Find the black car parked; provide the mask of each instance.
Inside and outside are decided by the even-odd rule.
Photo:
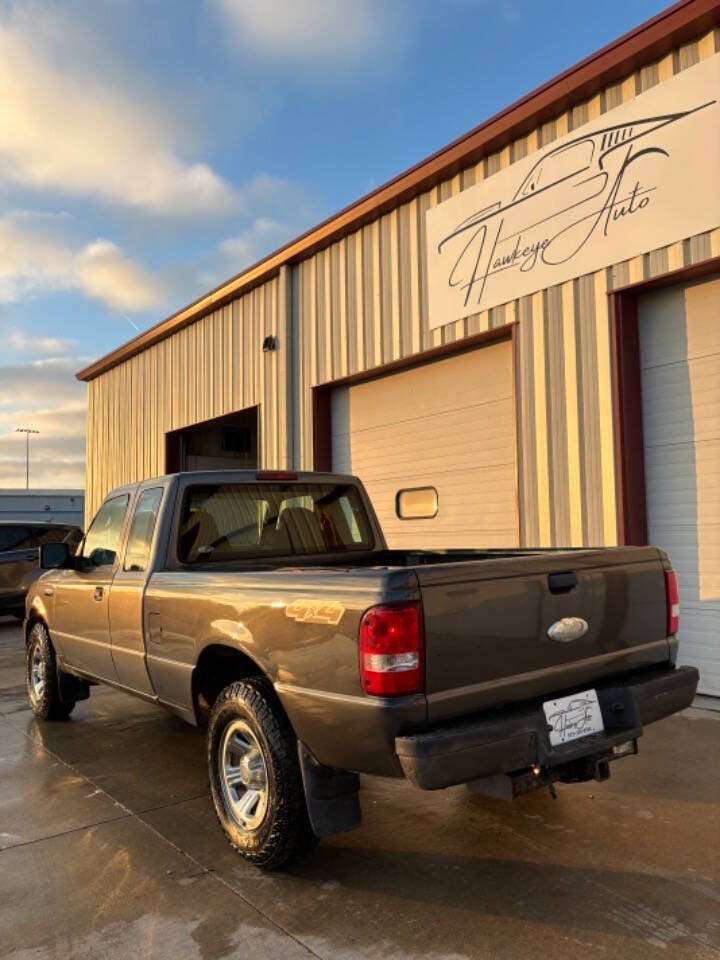
[[[68,544],[72,554],[83,538],[83,533],[78,527],[68,524],[44,522],[16,522],[0,521],[0,615],[11,614],[23,620],[25,612],[25,599],[29,586],[41,572],[39,565],[39,547],[45,544],[63,542]]]

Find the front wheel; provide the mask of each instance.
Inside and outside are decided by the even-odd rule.
[[[75,707],[75,701],[62,700],[60,696],[55,655],[46,626],[37,622],[31,629],[28,639],[26,651],[26,686],[29,703],[33,713],[43,719],[66,719]]]
[[[308,817],[294,734],[270,687],[263,679],[253,678],[231,684],[223,690],[213,706],[208,729],[208,759],[211,794],[218,818],[232,846],[248,861],[264,869],[278,869],[307,852],[316,842]]]

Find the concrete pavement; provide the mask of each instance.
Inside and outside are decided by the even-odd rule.
[[[41,723],[31,716],[25,701],[22,634],[16,622],[0,618],[0,957],[16,960],[147,958],[219,960],[226,957],[439,960],[593,957],[720,960],[720,713],[694,709],[651,727],[640,742],[640,756],[615,763],[609,783],[559,786],[557,802],[543,791],[510,804],[469,795],[463,788],[423,794],[406,783],[364,778],[361,796],[364,820],[361,830],[326,841],[303,863],[284,874],[262,874],[239,859],[224,840],[207,795],[204,736],[162,710],[108,689],[96,688],[66,723]]]

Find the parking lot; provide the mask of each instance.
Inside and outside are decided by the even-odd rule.
[[[79,704],[69,723],[46,724],[34,720],[25,702],[22,631],[16,621],[0,618],[0,956],[20,960],[55,958],[305,958],[443,958],[576,958],[580,956],[720,959],[720,713],[694,709],[656,725],[642,738],[640,756],[616,763],[609,783],[560,786],[556,802],[544,791],[511,804],[469,795],[464,789],[422,794],[403,782],[364,779],[362,829],[324,842],[307,860],[284,874],[264,874],[243,863],[224,841],[207,795],[203,735],[162,710],[108,689],[95,688],[89,701]]]

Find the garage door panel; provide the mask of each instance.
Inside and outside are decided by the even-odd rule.
[[[647,515],[650,541],[666,549],[678,574],[681,600],[680,662],[697,664],[701,674],[699,691],[720,696],[720,279],[684,287],[641,298],[639,308]]]
[[[642,298],[643,325],[651,328],[643,343],[643,367],[648,368],[675,362],[681,357],[692,361],[699,357],[717,354],[720,350],[720,280],[716,279],[683,288],[660,291]]]
[[[458,477],[452,473],[442,475],[441,489],[438,489],[439,505],[438,517],[433,521],[438,524],[442,523],[449,510],[454,507],[474,512],[489,509],[489,503],[496,504],[500,501],[501,505],[513,502],[515,498],[514,483],[514,471],[508,468],[501,476],[482,484],[482,491],[470,489],[467,478]],[[394,500],[399,488],[397,478],[372,478],[373,487],[377,495],[392,500],[394,510]],[[409,474],[410,482],[404,485],[409,487],[426,486],[437,486],[441,475],[425,472]]]
[[[394,376],[389,376],[350,388],[352,395],[351,424],[356,416],[361,417],[363,427],[370,428],[386,425],[389,418],[395,419],[395,413],[402,417],[422,417],[430,414],[465,410],[470,407],[481,407],[498,399],[512,399],[512,368],[510,347],[507,343],[485,349],[494,352],[499,346],[505,349],[494,356],[492,363],[482,362],[482,386],[476,382],[478,350],[444,361],[424,365]],[[437,368],[450,363],[452,370],[452,377]],[[429,384],[439,380],[436,388],[429,391]]]
[[[642,345],[643,353],[642,362],[645,369],[651,368],[675,362],[679,356],[686,356],[686,336],[684,323],[678,323],[678,317],[685,317],[684,291],[679,288],[652,293],[642,298],[643,322],[646,327],[652,325],[651,336],[645,337]]]
[[[381,457],[388,446],[400,443],[409,456],[431,456],[451,442],[458,451],[466,444],[476,450],[487,449],[489,458],[498,459],[497,451],[501,452],[500,460],[513,459],[507,448],[507,424],[511,417],[511,404],[502,405],[494,404],[487,428],[483,422],[466,414],[455,416],[445,414],[419,419],[409,420],[368,431],[360,430],[351,432],[350,438],[356,458],[361,450],[363,458]]]
[[[441,437],[449,428],[457,437],[464,433],[469,437],[476,436],[481,433],[486,442],[496,440],[503,442],[508,416],[512,415],[512,400],[503,399],[465,409],[437,411],[410,411],[402,418],[397,415],[398,405],[390,406],[385,414],[392,420],[383,424],[370,426],[362,419],[362,413],[353,412],[351,416],[350,437],[361,441],[373,435],[377,437],[402,437],[407,443],[416,439],[409,428],[422,428],[421,435],[416,438],[420,443],[426,437],[426,442]]]
[[[509,341],[335,392],[332,410],[334,468],[354,473],[364,481],[391,546],[459,547],[516,545],[518,541],[517,486],[515,454],[515,410],[512,385],[512,353]],[[399,488],[428,485],[439,490],[439,515],[431,520],[401,521],[395,517],[395,497]]]
[[[464,443],[458,440],[438,444],[438,448],[429,453],[427,447],[420,444],[409,445],[405,454],[403,477],[419,470],[431,474],[440,473],[447,475],[457,471],[459,463],[471,461],[477,470],[498,467],[508,466],[514,470],[514,462],[499,458],[508,456],[505,451],[484,449],[481,445]],[[355,446],[351,462],[354,472],[365,471],[382,476],[389,470],[389,475],[401,479],[397,471],[398,467],[389,459],[388,451],[392,451],[395,444],[389,442],[383,445],[386,451],[375,452],[371,455],[359,455]]]
[[[648,424],[651,428],[663,432],[667,423],[677,421],[680,417],[682,424],[693,423],[692,408],[689,404],[691,385],[688,366],[678,363],[653,369],[644,373],[642,381],[644,411],[648,418]]]

